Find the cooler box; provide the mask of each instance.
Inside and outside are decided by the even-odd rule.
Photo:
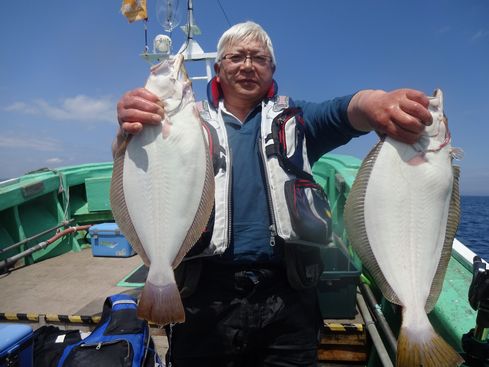
[[[317,286],[318,299],[321,313],[323,319],[343,319],[354,318],[356,314],[356,292],[359,279],[361,273],[355,266],[349,256],[336,247],[321,248],[321,257],[324,265],[324,269]]]
[[[0,326],[0,367],[9,367],[13,366],[18,367],[33,367],[33,330],[29,325],[19,324],[2,323]]]
[[[132,247],[120,231],[116,223],[104,223],[100,224],[94,225],[89,228],[89,233],[91,238],[92,252],[93,256],[108,257],[128,257],[133,256],[135,252]]]

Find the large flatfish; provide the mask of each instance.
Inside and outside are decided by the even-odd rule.
[[[164,103],[165,117],[160,125],[146,125],[140,133],[128,138],[115,154],[110,196],[113,215],[121,230],[149,268],[148,276],[138,306],[138,316],[161,325],[185,321],[183,305],[174,278],[173,270],[200,236],[208,222],[214,202],[214,177],[208,145],[196,107],[191,85],[183,64],[183,56],[177,55],[152,67],[145,88],[157,95]]]
[[[441,90],[436,90],[430,101],[429,109],[433,118],[433,124],[427,127],[418,141],[411,146],[387,137],[380,140],[364,160],[353,185],[345,207],[345,225],[352,245],[385,297],[391,302],[402,306],[402,324],[398,339],[397,366],[436,367],[458,366],[463,360],[434,330],[427,316],[434,306],[440,294],[460,216],[458,179],[459,169],[451,164],[455,153],[450,143],[450,135],[443,111],[443,98]]]

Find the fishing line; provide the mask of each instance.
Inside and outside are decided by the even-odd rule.
[[[220,1],[221,0],[217,0],[217,2],[227,22],[230,27],[231,27],[231,24],[229,19]]]
[[[188,26],[186,34],[187,34],[187,38],[185,44],[185,46],[179,53],[183,54],[187,48],[192,38],[190,35],[191,33],[191,28],[190,30],[191,25],[189,23],[190,15],[190,11],[193,10],[193,6],[191,9],[190,4],[190,0],[188,0],[187,3],[187,26]]]

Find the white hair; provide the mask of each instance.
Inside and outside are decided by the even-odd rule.
[[[264,44],[268,50],[272,59],[273,65],[276,65],[275,57],[272,42],[269,36],[263,28],[257,23],[250,21],[236,24],[223,33],[223,34],[218,42],[216,62],[220,62],[226,47],[239,41],[252,40],[256,40]]]

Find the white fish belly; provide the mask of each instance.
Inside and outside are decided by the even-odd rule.
[[[163,123],[168,125],[169,134],[165,137],[162,133],[163,125],[152,127],[145,127],[141,133],[133,137],[127,148],[124,163],[124,194],[132,222],[152,266],[157,273],[162,265],[168,272],[191,226],[200,203],[206,175],[206,149],[200,121],[195,117],[192,104],[188,104],[179,112]],[[158,279],[153,279],[153,283],[157,283]]]
[[[444,242],[452,185],[452,170],[448,150],[435,153],[427,153],[423,162],[414,159],[411,164],[402,158],[414,156],[411,146],[387,138],[384,143],[371,173],[365,196],[365,221],[368,239],[373,253],[386,279],[404,306],[414,306],[417,310],[425,305],[440,257]]]

